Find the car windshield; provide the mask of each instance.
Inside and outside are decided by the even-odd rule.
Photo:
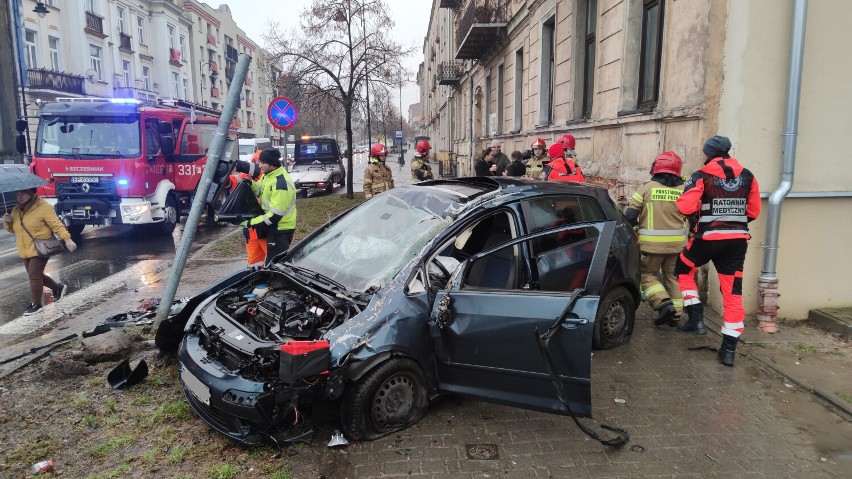
[[[66,156],[78,158],[83,157],[95,158],[100,157],[138,157],[141,153],[141,148],[139,120],[137,116],[110,117],[106,116],[45,116],[40,122],[37,137],[37,154],[45,156]]]
[[[253,144],[241,144],[243,145],[239,145],[239,154],[242,155],[250,155],[254,153],[255,145]]]
[[[394,277],[427,243],[452,222],[451,213],[458,204],[448,196],[438,195],[399,189],[379,195],[355,209],[305,244],[299,246],[289,259],[295,265],[315,271],[343,285],[347,290],[365,291],[382,285]]]
[[[300,142],[295,145],[295,162],[298,164],[335,163],[339,162],[339,155],[336,143],[332,141],[324,140],[318,140],[314,141],[304,141]]]

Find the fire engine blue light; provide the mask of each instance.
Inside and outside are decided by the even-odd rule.
[[[126,179],[119,179],[116,183],[120,186],[127,186],[129,183],[130,182]]]
[[[114,98],[109,100],[111,101],[110,102],[118,104],[139,104],[140,102],[141,101],[135,99],[121,98]]]

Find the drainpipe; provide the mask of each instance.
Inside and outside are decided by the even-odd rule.
[[[470,173],[469,169],[473,162],[473,154],[474,130],[473,132],[474,124],[474,88],[473,69],[472,65],[469,71],[469,84],[470,82],[469,91],[470,95],[469,96],[470,101],[469,110],[469,126],[468,159],[467,165],[465,165],[466,169],[466,174],[463,176],[468,176]]]
[[[791,190],[793,182],[796,150],[798,118],[807,8],[808,0],[794,0],[789,53],[790,57],[788,74],[785,116],[785,128],[783,134],[783,156],[779,185],[769,196],[762,272],[758,279],[759,304],[757,314],[759,330],[769,333],[778,332],[776,320],[779,303],[778,278],[776,268],[779,238],[781,211],[781,203]]]

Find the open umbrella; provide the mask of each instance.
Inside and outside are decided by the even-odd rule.
[[[49,183],[47,181],[31,173],[25,165],[11,164],[13,165],[0,165],[0,193],[13,192],[32,188]]]

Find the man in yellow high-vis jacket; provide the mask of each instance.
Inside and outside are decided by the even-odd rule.
[[[651,169],[652,180],[639,187],[632,197],[625,211],[625,215],[630,222],[638,228],[641,257],[640,264],[642,293],[649,304],[657,313],[655,325],[667,324],[673,327],[677,326],[683,307],[683,301],[674,269],[678,256],[687,240],[687,232],[686,220],[676,207],[676,202],[684,190],[684,181],[681,176],[682,160],[676,153],[668,151],[662,153],[655,159]]]
[[[245,222],[244,226],[256,230],[258,237],[266,237],[267,243],[266,266],[269,266],[275,256],[288,250],[293,237],[297,215],[296,202],[297,190],[287,171],[282,167],[280,151],[275,148],[267,148],[261,152],[258,162],[263,175],[258,181],[251,183],[252,189],[258,198],[264,213]]]

